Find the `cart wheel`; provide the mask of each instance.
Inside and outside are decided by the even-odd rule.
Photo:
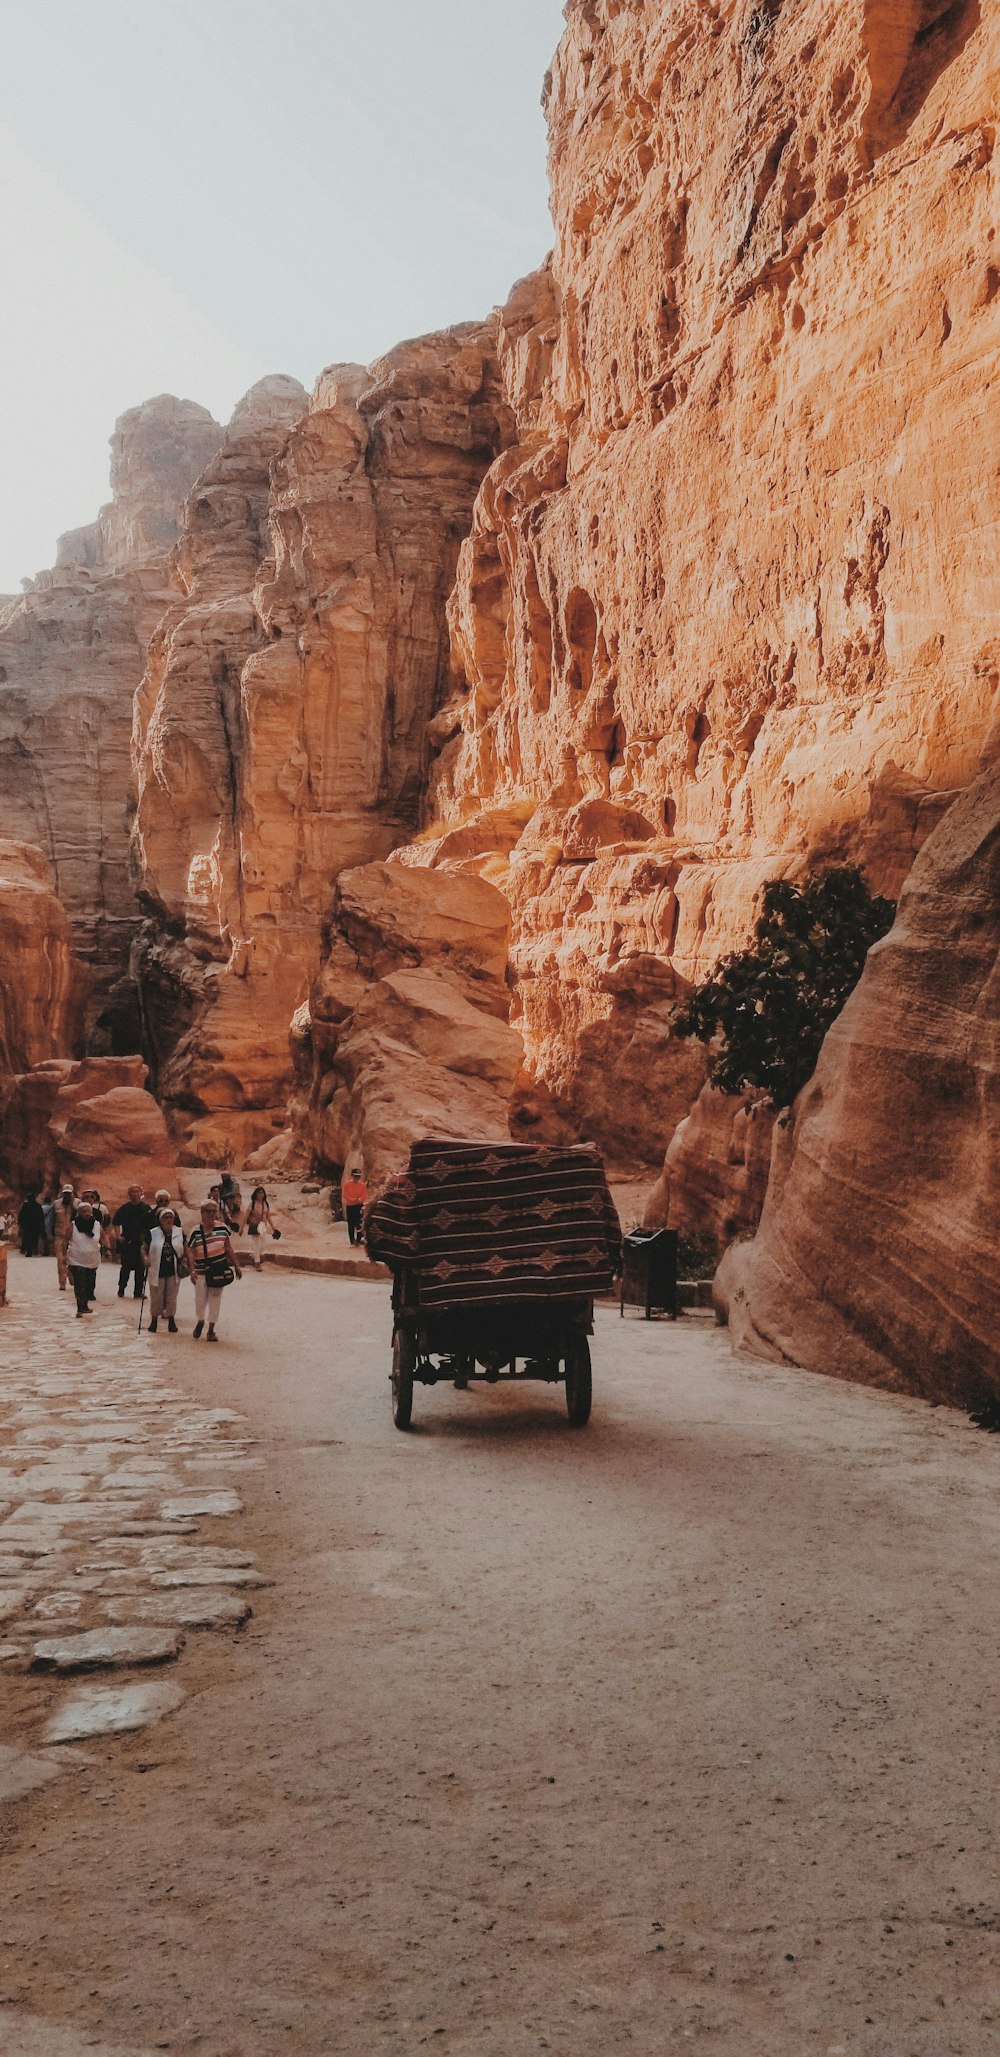
[[[585,1336],[575,1336],[567,1343],[565,1351],[565,1382],[567,1411],[570,1424],[575,1427],[585,1426],[590,1417],[592,1400],[592,1376],[589,1344]]]
[[[411,1421],[413,1394],[413,1370],[415,1358],[413,1339],[404,1329],[398,1328],[394,1331],[391,1385],[392,1415],[395,1426],[402,1431],[408,1429]]]

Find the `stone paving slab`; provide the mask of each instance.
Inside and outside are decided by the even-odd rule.
[[[218,1589],[189,1590],[140,1596],[128,1603],[111,1597],[103,1605],[103,1611],[110,1621],[169,1622],[186,1629],[221,1629],[242,1627],[252,1616],[252,1606],[245,1597]]]
[[[202,1406],[170,1383],[162,1352],[113,1306],[91,1324],[75,1324],[65,1295],[36,1296],[32,1277],[28,1296],[0,1313],[4,1373],[0,1386],[0,1663],[5,1671],[44,1672],[52,1679],[74,1670],[164,1664],[176,1660],[188,1628],[232,1634],[253,1612],[241,1587],[258,1589],[269,1583],[248,1552],[199,1540],[203,1522],[242,1514],[244,1500],[229,1481],[260,1466],[245,1419],[233,1408]],[[129,1727],[136,1710],[160,1703],[130,1699]],[[77,1705],[78,1693],[61,1704]]]
[[[151,1571],[149,1575],[151,1586],[167,1589],[196,1586],[229,1586],[235,1588],[263,1588],[274,1583],[255,1570],[229,1567],[218,1564],[200,1564],[188,1568]]]
[[[174,1660],[179,1654],[183,1641],[178,1635],[139,1626],[96,1629],[58,1639],[42,1640],[33,1647],[32,1669],[66,1672],[123,1666],[159,1665]]]
[[[235,1491],[231,1490],[195,1492],[164,1502],[160,1510],[162,1518],[169,1519],[173,1517],[196,1516],[222,1517],[243,1512],[243,1505]]]
[[[5,1804],[21,1798],[45,1785],[60,1774],[64,1767],[52,1758],[36,1756],[14,1747],[0,1744],[0,1804]]]
[[[62,1744],[101,1735],[134,1731],[177,1710],[187,1697],[183,1689],[174,1683],[132,1682],[118,1686],[89,1686],[80,1688],[66,1698],[47,1726],[44,1739],[50,1744]]]

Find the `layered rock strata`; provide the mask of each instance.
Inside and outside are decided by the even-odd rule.
[[[299,1128],[309,1132],[316,1164],[334,1174],[356,1163],[373,1179],[406,1164],[410,1143],[422,1136],[508,1140],[510,1107],[522,1062],[521,1039],[508,1023],[510,996],[506,983],[509,913],[503,896],[483,881],[375,863],[341,875],[327,926],[322,967],[296,1025],[303,1096],[294,1110]]]
[[[1000,1236],[1000,769],[993,769],[956,803],[920,855],[905,886],[893,930],[871,952],[861,981],[825,1040],[816,1074],[776,1133],[769,1190],[758,1235],[728,1252],[718,1279],[719,1303],[740,1346],[813,1369],[957,1404],[1000,1399],[1000,1286],[995,1258]]]
[[[223,434],[208,412],[192,403],[162,395],[120,417],[111,442],[111,500],[94,523],[60,538],[56,568],[41,573],[0,611],[0,803],[4,832],[40,849],[70,921],[74,950],[90,971],[87,1033],[94,1049],[137,1049],[138,1023],[127,963],[140,916],[129,871],[132,699],[144,667],[146,646],[169,597],[166,560],[179,532],[181,502]]]
[[[0,843],[0,1079],[73,1049],[81,1034],[87,980],[73,954],[69,918],[53,889],[50,868],[40,849],[4,839]]]
[[[405,344],[370,369],[334,367],[322,376],[307,411],[286,395],[299,420],[235,421],[220,456],[190,498],[174,565],[184,593],[155,640],[137,704],[135,742],[138,789],[135,847],[142,889],[153,915],[136,960],[158,1086],[188,1157],[206,1162],[259,1147],[282,1123],[293,1076],[287,1027],[319,966],[321,924],[340,871],[384,856],[416,828],[429,752],[428,727],[443,693],[448,659],[444,609],[477,488],[511,424],[500,391],[492,325],[471,325]]]
[[[454,689],[432,730],[438,749],[421,862],[481,872],[512,906],[516,1012],[530,1064],[573,1129],[654,1159],[698,1088],[690,1050],[661,1033],[663,1003],[749,936],[760,882],[828,859],[864,861],[874,888],[896,895],[923,837],[980,767],[1000,681],[995,545],[1000,479],[983,458],[1000,433],[1000,389],[993,376],[1000,329],[995,150],[1000,37],[997,11],[933,0],[709,6],[698,0],[572,0],[548,91],[555,242],[551,266],[517,288],[501,319],[498,350],[518,434],[482,484],[450,611]]]

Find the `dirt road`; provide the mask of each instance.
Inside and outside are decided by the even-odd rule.
[[[90,1745],[69,1774],[4,1811],[0,2048],[6,2057],[163,2050],[209,2057],[406,2057],[424,2047],[455,2057],[604,2057],[626,2051],[659,2057],[690,2047],[726,2057],[986,2057],[999,2050],[995,1657],[1000,1443],[945,1411],[731,1359],[725,1337],[700,1322],[650,1326],[599,1314],[592,1426],[571,1432],[555,1392],[417,1393],[412,1435],[391,1428],[385,1290],[324,1279],[265,1275],[230,1290],[217,1351],[182,1337],[150,1340],[175,1390],[248,1416],[266,1463],[241,1485],[248,1514],[223,1527],[275,1580],[239,1635],[189,1637],[181,1710],[141,1734]],[[12,1283],[39,1296],[40,1332],[65,1319],[42,1266],[19,1266]],[[32,1680],[0,1675],[8,1732],[30,1734]],[[113,1303],[98,1321],[131,1319]]]

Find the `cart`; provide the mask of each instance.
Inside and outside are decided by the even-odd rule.
[[[569,1148],[465,1142],[444,1144],[432,1140],[413,1144],[406,1173],[390,1179],[366,1210],[365,1233],[370,1256],[389,1265],[393,1271],[392,1415],[399,1430],[411,1426],[414,1385],[449,1381],[458,1389],[510,1380],[563,1384],[570,1425],[584,1427],[592,1409],[591,1345],[594,1293],[611,1290],[619,1257],[620,1229],[598,1151],[588,1146]]]

